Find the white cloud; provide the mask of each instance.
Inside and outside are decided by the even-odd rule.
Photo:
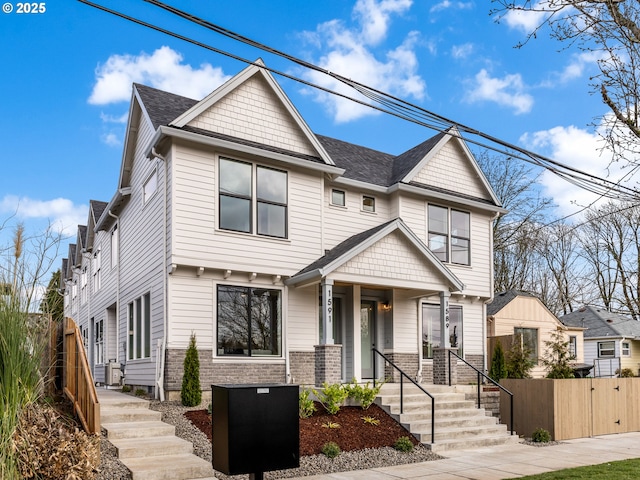
[[[474,46],[471,42],[459,45],[455,45],[451,47],[451,54],[454,59],[465,59],[469,57],[474,51]]]
[[[430,12],[433,13],[445,10],[452,9],[456,9],[460,10],[473,8],[473,2],[464,2],[458,1],[444,0],[431,7]]]
[[[415,49],[420,37],[417,32],[409,32],[402,43],[394,49],[390,49],[381,54],[384,58],[379,60],[372,49],[387,37],[391,14],[401,14],[411,6],[410,0],[359,0],[354,8],[353,14],[360,24],[355,28],[347,28],[342,21],[334,20],[319,25],[315,32],[304,32],[304,38],[317,49],[325,46],[329,49],[315,63],[325,69],[383,91],[402,97],[424,98],[426,87],[424,80],[418,75],[418,62]],[[333,116],[336,122],[346,122],[377,113],[376,111],[366,107],[330,94],[314,91],[315,99],[324,105]],[[319,72],[306,72],[302,74],[310,81],[328,89],[352,96],[357,96],[356,92],[330,77]],[[358,97],[367,102],[365,97]]]
[[[543,10],[547,5],[547,1],[541,1],[530,7],[533,11],[527,11],[514,9],[510,10],[501,17],[501,21],[505,22],[509,28],[519,30],[524,33],[528,34],[534,31],[538,26],[542,24],[549,13]]]
[[[466,100],[472,103],[487,101],[513,109],[515,114],[521,114],[530,112],[534,103],[533,97],[526,92],[527,88],[524,83],[520,74],[507,74],[503,78],[491,77],[487,70],[482,69],[475,77],[470,89],[466,92]]]
[[[54,231],[59,231],[66,235],[75,235],[77,231],[77,226],[86,224],[88,213],[88,205],[75,205],[71,200],[63,198],[58,198],[50,200],[38,200],[25,197],[20,197],[13,195],[5,195],[0,201],[0,213],[10,215],[14,215],[19,220],[44,220],[48,222]]]
[[[547,130],[539,131],[523,135],[519,140],[529,149],[535,151],[564,164],[597,177],[604,178],[615,182],[620,180],[627,172],[618,164],[609,165],[611,158],[601,151],[604,142],[598,132],[591,132],[572,126],[558,126]],[[574,185],[548,171],[543,174],[542,181],[546,191],[546,195],[554,199],[558,209],[562,215],[568,215],[594,202],[606,202],[608,199],[602,199],[596,194],[589,192]]]
[[[126,124],[127,120],[128,120],[128,113],[125,113],[120,116],[117,117],[112,115],[106,114],[104,112],[100,114],[100,116],[101,120],[106,123],[117,123]]]
[[[96,70],[96,82],[88,100],[90,104],[101,105],[129,101],[131,96],[131,86],[133,82],[143,83],[156,88],[195,99],[201,99],[229,78],[220,68],[215,68],[205,63],[195,70],[192,66],[183,63],[183,56],[169,47],[163,46],[150,55],[143,52],[139,55],[111,55],[104,64],[98,66]]]
[[[107,145],[111,147],[115,147],[123,145],[120,139],[115,133],[111,132],[110,133],[106,133],[101,136],[101,141]]]

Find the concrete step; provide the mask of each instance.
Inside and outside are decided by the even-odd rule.
[[[432,394],[436,405],[445,402],[467,400],[466,396],[462,393],[451,392],[447,393],[436,393]],[[429,405],[431,404],[431,398],[426,395],[422,392],[410,393],[404,391],[402,396],[404,403],[425,403]],[[394,393],[379,395],[380,401],[387,404],[400,403],[401,397],[399,393]]]
[[[115,407],[110,407],[106,408],[102,407],[100,412],[101,422],[106,423],[122,423],[129,422],[152,421],[160,421],[162,416],[161,412],[147,409],[126,407],[119,408]]]
[[[142,439],[162,436],[175,435],[175,426],[159,421],[143,421],[141,422],[106,423],[101,426],[107,431],[107,437],[110,441],[112,439],[135,438]]]
[[[482,437],[491,436],[502,437],[507,433],[507,429],[506,425],[498,424],[487,426],[462,426],[438,428],[435,429],[435,439],[436,443],[446,440],[465,439],[471,440]],[[420,429],[412,430],[412,434],[422,442],[431,442],[430,426],[426,429]]]
[[[178,454],[193,453],[193,445],[189,442],[175,436],[161,436],[157,437],[140,439],[141,438],[109,439],[116,448],[120,459],[140,457],[150,458],[156,456],[162,456],[170,454]]]
[[[165,480],[188,479],[216,478],[211,464],[197,456],[190,454],[171,454],[162,456],[130,458],[121,459],[122,463],[131,471],[132,476],[132,480]]]
[[[478,409],[474,407],[467,407],[469,408],[464,408],[445,410],[436,410],[435,415],[436,421],[440,419],[483,417],[487,417],[486,412],[482,409]],[[414,421],[426,420],[430,421],[431,417],[431,412],[430,408],[422,410],[409,411],[401,414],[397,413],[390,413],[388,408],[384,409],[402,423],[410,423]]]
[[[473,427],[484,426],[490,427],[491,426],[497,425],[497,418],[484,415],[476,415],[476,416],[460,418],[456,417],[444,418],[436,418],[434,425],[436,430],[437,430],[467,426]],[[402,424],[407,430],[414,431],[430,431],[431,425],[431,419],[421,419]]]
[[[461,450],[483,448],[483,447],[513,444],[519,443],[521,439],[516,435],[502,435],[500,436],[478,436],[471,439],[467,438],[461,439],[454,439],[437,441],[434,443],[425,443],[426,447],[431,449],[435,453],[441,453],[452,450]]]
[[[436,415],[440,412],[474,408],[474,402],[461,399],[463,400],[452,401],[448,401],[440,403],[436,402],[435,405]],[[418,412],[431,412],[431,404],[404,402],[402,408],[403,413]],[[397,404],[387,404],[390,412],[395,414],[399,414],[401,410],[401,406],[398,402]]]

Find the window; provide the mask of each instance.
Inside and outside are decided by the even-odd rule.
[[[127,359],[132,360],[150,357],[151,333],[150,293],[147,293],[128,304],[128,349]]]
[[[117,267],[118,259],[119,235],[118,230],[118,225],[116,224],[113,228],[111,232],[111,268]]]
[[[143,185],[143,202],[145,205],[157,190],[158,183],[157,182],[157,171],[155,170],[149,177]]]
[[[250,233],[255,231],[260,235],[283,238],[287,238],[287,172],[254,165],[253,164],[221,158],[219,163],[220,167],[219,194],[219,229]],[[254,226],[254,208],[256,219]]]
[[[629,356],[631,355],[630,348],[631,350],[630,343],[631,342],[624,341],[621,344],[621,352],[622,356]]]
[[[80,277],[81,289],[81,304],[85,304],[87,301],[87,282],[88,284],[87,275],[87,268],[86,266],[82,269]]]
[[[428,205],[428,245],[430,250],[443,262],[449,262],[457,264],[466,265],[470,265],[470,214],[466,212],[451,210],[447,208],[434,205]]]
[[[95,333],[94,364],[104,364],[104,332],[103,328],[104,324],[103,320],[100,320],[95,323],[94,331]]]
[[[602,358],[605,357],[615,357],[615,341],[605,341],[603,342],[598,342],[597,345],[598,353],[598,357]]]
[[[88,332],[88,328],[86,327],[80,327],[80,331],[83,343],[84,349],[85,347],[85,352],[88,348],[88,339],[89,337]]]
[[[337,206],[342,206],[342,207],[346,206],[346,194],[345,192],[340,190],[332,189],[331,194],[331,204]]]
[[[375,198],[373,197],[367,196],[363,196],[362,199],[362,210],[368,212],[375,212]]]
[[[440,304],[423,304],[422,309],[423,335],[423,358],[433,358],[433,349],[438,348],[442,346],[442,335],[440,321]],[[463,316],[462,306],[449,306],[449,340],[452,348],[458,348],[458,354],[462,355],[463,340],[462,336]]]
[[[101,250],[98,248],[94,254],[93,259],[93,290],[96,291],[100,290],[101,286]]]
[[[572,359],[575,359],[577,356],[577,337],[575,336],[569,336],[569,344],[568,342],[569,350],[569,354]]]
[[[522,347],[529,350],[529,356],[537,365],[538,359],[538,329],[530,328],[514,327],[514,342],[521,342]]]
[[[217,289],[217,355],[252,357],[257,356],[281,356],[282,315],[281,292],[277,290],[219,285]]]

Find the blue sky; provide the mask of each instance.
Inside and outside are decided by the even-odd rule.
[[[588,78],[596,72],[595,57],[554,43],[542,34],[521,49],[514,48],[536,19],[529,16],[505,17],[499,24],[488,14],[492,3],[476,1],[347,0],[299,1],[290,0],[172,1],[175,6],[251,38],[407,100],[449,118],[592,173],[605,177],[608,160],[597,151],[598,139],[589,123],[606,111],[598,97],[589,95]],[[0,77],[0,127],[3,155],[0,179],[0,226],[6,218],[5,235],[16,222],[24,222],[28,232],[35,232],[50,221],[74,236],[78,224],[86,224],[89,199],[109,201],[115,192],[122,155],[123,136],[133,81],[199,99],[245,67],[243,63],[136,25],[81,3],[68,1],[43,2],[44,13],[18,13],[18,2],[4,3],[0,19],[0,57],[3,73]],[[433,135],[434,131],[331,98],[292,81],[276,76],[313,131],[391,153],[401,153]],[[219,36],[139,0],[101,0],[101,4],[249,59],[263,58],[268,66],[334,88],[333,84],[279,58]],[[573,203],[585,204],[590,198],[556,178],[545,177],[545,193],[554,198],[562,215],[578,209]]]

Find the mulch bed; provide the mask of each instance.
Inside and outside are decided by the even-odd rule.
[[[379,407],[374,404],[364,411],[361,407],[349,406],[342,407],[337,414],[331,415],[325,411],[321,404],[316,403],[316,411],[313,416],[305,419],[300,419],[300,456],[320,454],[323,445],[331,441],[337,443],[342,451],[347,451],[393,446],[397,439],[403,436],[408,437],[416,446],[419,442],[412,435]],[[211,442],[212,436],[212,419],[206,410],[193,410],[185,413],[186,417],[207,436]],[[379,425],[373,425],[365,422],[362,417],[371,417],[379,421]],[[340,425],[336,428],[328,428],[329,423]]]

